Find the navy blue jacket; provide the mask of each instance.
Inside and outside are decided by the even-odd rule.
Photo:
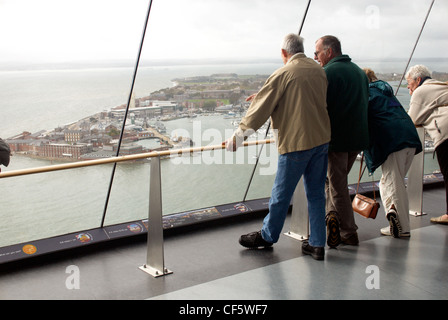
[[[371,174],[379,167],[380,167],[391,153],[399,151],[405,148],[416,148],[416,155],[422,151],[422,145],[413,122],[398,100],[394,95],[392,87],[386,82],[380,80],[369,84],[369,100],[368,115],[369,137],[369,148],[364,151],[367,168]]]

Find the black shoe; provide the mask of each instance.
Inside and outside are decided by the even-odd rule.
[[[357,234],[356,232],[351,235],[346,237],[341,237],[341,243],[347,245],[358,246],[359,244],[359,239]]]
[[[262,238],[261,231],[257,231],[259,232],[253,232],[246,235],[242,235],[239,240],[239,243],[243,246],[247,248],[271,247],[274,244],[266,241]]]
[[[327,216],[326,218],[327,230],[327,243],[330,248],[336,248],[341,242],[341,240],[340,231],[338,218],[334,212],[330,212]]]
[[[396,211],[393,209],[391,209],[391,211],[387,213],[386,217],[389,222],[390,228],[390,234],[395,238],[399,238],[402,232],[401,224],[400,223],[398,219]]]
[[[304,241],[302,244],[302,253],[307,255],[311,255],[315,260],[324,260],[325,252],[325,251],[324,247],[314,247],[309,244],[308,241]]]

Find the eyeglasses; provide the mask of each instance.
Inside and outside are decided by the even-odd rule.
[[[325,48],[320,51],[318,51],[314,52],[314,56],[317,58],[320,53],[324,51],[328,50],[328,48]]]

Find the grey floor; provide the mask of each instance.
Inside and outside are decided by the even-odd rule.
[[[446,246],[447,227],[429,226],[413,231],[412,240],[398,240],[384,237],[365,241],[358,247],[348,246],[328,251],[325,262],[317,262],[305,256],[292,259],[241,273],[154,297],[151,299],[197,299],[201,300],[214,299],[258,300],[337,299],[368,299],[383,300],[406,299],[431,300],[448,298],[448,275],[444,270],[444,262],[448,261]]]
[[[165,236],[165,265],[174,273],[156,279],[140,270],[146,259],[146,244],[144,239],[119,245],[94,248],[83,251],[75,251],[41,260],[12,266],[0,266],[0,299],[91,300],[241,300],[356,299],[400,300],[405,299],[448,299],[448,275],[443,271],[448,260],[447,253],[448,226],[430,224],[429,218],[443,214],[445,207],[445,192],[441,187],[424,191],[424,216],[416,217],[410,216],[412,230],[410,239],[397,239],[381,236],[379,230],[387,224],[382,210],[376,220],[368,220],[356,215],[360,246],[341,246],[337,249],[327,249],[325,261],[316,261],[301,253],[300,242],[284,235],[271,250],[246,250],[237,243],[240,235],[261,228],[261,218],[193,230]],[[79,288],[71,288],[72,265],[79,271]],[[283,230],[288,232],[289,218]]]

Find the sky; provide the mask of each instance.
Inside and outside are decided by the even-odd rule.
[[[0,0],[0,64],[48,62],[128,60],[136,58],[150,0]],[[282,38],[289,32],[298,33],[308,0],[153,0],[142,56],[143,60],[165,60],[248,59],[253,60],[280,59],[280,49]],[[414,45],[432,0],[376,0],[350,0],[344,1],[312,0],[302,33],[305,40],[305,54],[313,56],[315,42],[321,35],[334,34],[341,40],[343,52],[359,59],[377,59],[408,58]],[[448,49],[448,1],[436,0],[430,16],[415,53],[415,57],[444,57]]]

